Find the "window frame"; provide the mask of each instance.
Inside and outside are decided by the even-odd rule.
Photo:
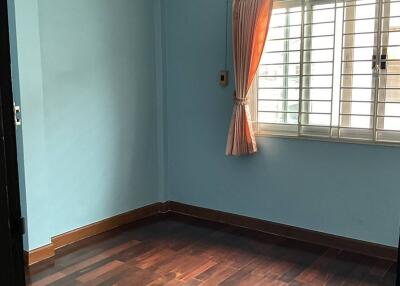
[[[339,143],[350,143],[371,145],[400,146],[400,129],[397,136],[393,141],[381,139],[377,140],[377,133],[379,101],[380,86],[382,78],[386,78],[386,72],[382,73],[379,71],[377,75],[372,72],[372,77],[377,77],[373,92],[375,96],[371,99],[374,103],[370,107],[376,110],[370,113],[373,130],[372,139],[368,135],[372,130],[352,127],[348,128],[342,126],[340,110],[342,107],[342,93],[343,45],[343,37],[341,41],[340,66],[339,117],[339,121],[337,126],[332,126],[333,95],[330,102],[331,108],[330,117],[331,123],[328,127],[323,125],[317,126],[311,126],[303,125],[301,117],[301,111],[304,101],[302,98],[303,88],[302,86],[304,78],[303,71],[305,46],[304,41],[305,37],[304,33],[305,27],[304,20],[306,11],[312,11],[312,9],[306,9],[304,0],[297,1],[279,0],[274,2],[274,9],[297,7],[301,2],[301,18],[300,55],[299,90],[299,96],[298,100],[299,110],[297,114],[298,120],[297,124],[279,123],[262,123],[258,121],[258,105],[259,101],[258,94],[259,87],[258,80],[259,78],[258,71],[251,88],[250,107],[252,111],[254,132],[257,137],[269,137],[332,142]],[[376,18],[377,26],[372,33],[376,33],[376,39],[374,45],[374,53],[380,57],[384,38],[383,34],[384,24],[382,20],[387,17],[385,10],[385,16],[382,12],[385,5],[389,5],[394,1],[386,0],[376,0]],[[307,5],[319,4],[336,4],[340,1],[330,0],[308,0]],[[334,42],[332,64],[335,69],[336,44]],[[336,13],[339,6],[335,6],[334,26],[336,30],[336,25],[337,18]],[[322,129],[329,129],[329,133],[325,136],[319,131]],[[343,16],[346,12],[346,4],[347,0],[343,0],[343,5]],[[334,71],[332,74],[332,85],[331,90],[333,94],[334,87]],[[343,25],[342,38],[345,29],[344,18],[342,18]],[[347,136],[341,136],[346,133],[345,128],[350,130]],[[302,134],[301,130],[306,129],[307,135]],[[336,38],[336,32],[334,32],[333,41],[335,42]],[[387,115],[380,116],[384,121]],[[287,67],[287,61],[282,64]],[[294,4],[288,5],[289,1]],[[381,105],[385,106],[385,101]],[[287,35],[289,29],[285,32]]]

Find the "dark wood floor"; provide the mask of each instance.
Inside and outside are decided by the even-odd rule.
[[[391,262],[346,252],[237,228],[176,216],[154,218],[132,226],[91,238],[67,248],[53,261],[33,266],[27,276],[29,285],[35,286],[50,285],[132,285],[136,286],[177,285],[263,285],[286,286],[315,285],[395,285],[395,265]]]

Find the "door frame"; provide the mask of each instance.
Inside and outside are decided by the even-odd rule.
[[[4,229],[0,229],[4,232],[0,236],[0,243],[4,246],[7,265],[1,265],[0,285],[9,286],[21,286],[25,285],[25,278],[22,235],[24,230],[21,215],[19,184],[18,173],[17,152],[14,107],[12,88],[11,63],[9,34],[8,11],[8,5],[7,0],[0,0],[0,193],[0,198],[2,201],[0,208],[0,220]]]

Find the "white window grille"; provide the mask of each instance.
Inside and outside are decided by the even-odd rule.
[[[400,142],[400,0],[349,0],[345,1],[323,0],[285,0],[275,2],[267,41],[256,79],[253,85],[253,106],[257,133],[264,134],[327,138],[337,140],[358,140],[370,142]]]

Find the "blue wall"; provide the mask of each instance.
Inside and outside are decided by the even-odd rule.
[[[38,217],[35,214],[35,209],[39,209],[43,212],[47,206],[45,195],[47,191],[45,153],[44,117],[42,75],[39,32],[38,13],[38,6],[36,1],[10,0],[9,2],[11,15],[10,36],[12,51],[13,88],[15,101],[22,106],[23,118],[23,126],[19,128],[17,135],[19,168],[22,208],[23,215],[26,215],[28,234],[34,225],[42,225],[40,228],[48,227],[44,216]],[[47,232],[41,242],[31,241],[26,234],[24,238],[24,245],[25,249],[29,249],[31,245],[46,244],[48,241]]]
[[[224,68],[225,46],[225,11],[226,0],[166,0],[166,79],[167,130],[167,195],[168,199],[268,220],[329,233],[393,246],[397,243],[400,208],[400,148],[319,142],[290,139],[257,138],[260,152],[252,157],[242,158],[225,157],[224,153],[228,127],[232,109],[233,79],[229,88],[221,88],[218,84],[218,71]],[[229,67],[232,77],[232,64],[230,60]]]
[[[155,1],[143,0],[119,0],[115,1],[101,0],[42,0],[36,1],[15,0],[16,38],[16,50],[14,56],[19,78],[14,77],[14,89],[21,101],[24,123],[22,129],[24,163],[24,172],[21,179],[25,187],[28,224],[28,243],[24,247],[31,249],[47,244],[53,236],[114,215],[158,201],[158,162],[159,158],[157,110],[156,67],[156,40]]]

